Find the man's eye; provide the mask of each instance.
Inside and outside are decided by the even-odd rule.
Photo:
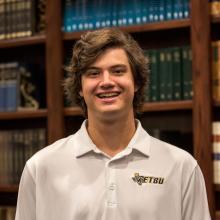
[[[99,73],[100,72],[93,71],[91,72],[86,72],[86,76],[91,77],[96,77]]]
[[[114,69],[113,72],[114,73],[118,75],[120,75],[124,73],[126,71],[123,69]]]

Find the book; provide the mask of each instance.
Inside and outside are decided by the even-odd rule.
[[[182,64],[183,82],[182,81],[183,88],[183,98],[184,100],[188,100],[192,99],[193,95],[192,82],[192,57],[191,48],[187,46],[183,47],[182,47],[181,53],[182,51]]]
[[[220,122],[218,121],[214,121],[212,124],[212,138],[213,162],[213,175],[214,179],[213,180],[215,184],[220,184]]]
[[[173,81],[174,97],[173,95],[174,100],[181,100],[182,98],[182,75],[181,64],[182,66],[181,59],[181,52],[180,48],[176,47],[177,48],[172,48],[173,64]]]
[[[212,95],[213,99],[215,102],[219,102],[220,100],[220,41],[215,41],[211,43],[212,53],[211,55],[212,59],[211,63],[212,65]]]

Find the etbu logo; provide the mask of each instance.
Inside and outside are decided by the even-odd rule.
[[[132,176],[133,181],[138,183],[138,185],[142,185],[143,183],[154,184],[163,184],[164,182],[164,178],[160,177],[146,176],[140,176],[139,173],[135,173],[134,176],[133,178]]]

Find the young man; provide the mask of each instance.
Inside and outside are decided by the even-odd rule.
[[[109,28],[86,33],[74,46],[72,59],[68,68],[69,76],[64,83],[65,91],[70,99],[81,106],[87,119],[83,123],[79,131],[75,134],[60,140],[38,152],[27,162],[23,172],[20,184],[16,216],[16,220],[58,220],[62,219],[69,220],[108,220],[147,220],[210,220],[204,181],[201,171],[196,161],[186,152],[176,147],[158,140],[148,135],[139,121],[135,119],[135,114],[140,108],[144,100],[143,96],[148,76],[148,63],[140,48],[130,35],[123,33],[117,29]]]

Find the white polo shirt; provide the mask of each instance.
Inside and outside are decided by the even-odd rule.
[[[38,152],[27,162],[23,172],[20,184],[16,215],[16,220],[210,220],[204,181],[201,171],[197,163],[190,154],[176,147],[156,139],[148,135],[139,122],[135,134],[124,151],[111,158],[100,151],[91,140],[86,129],[86,120],[82,125],[81,129],[75,134],[60,140]]]

